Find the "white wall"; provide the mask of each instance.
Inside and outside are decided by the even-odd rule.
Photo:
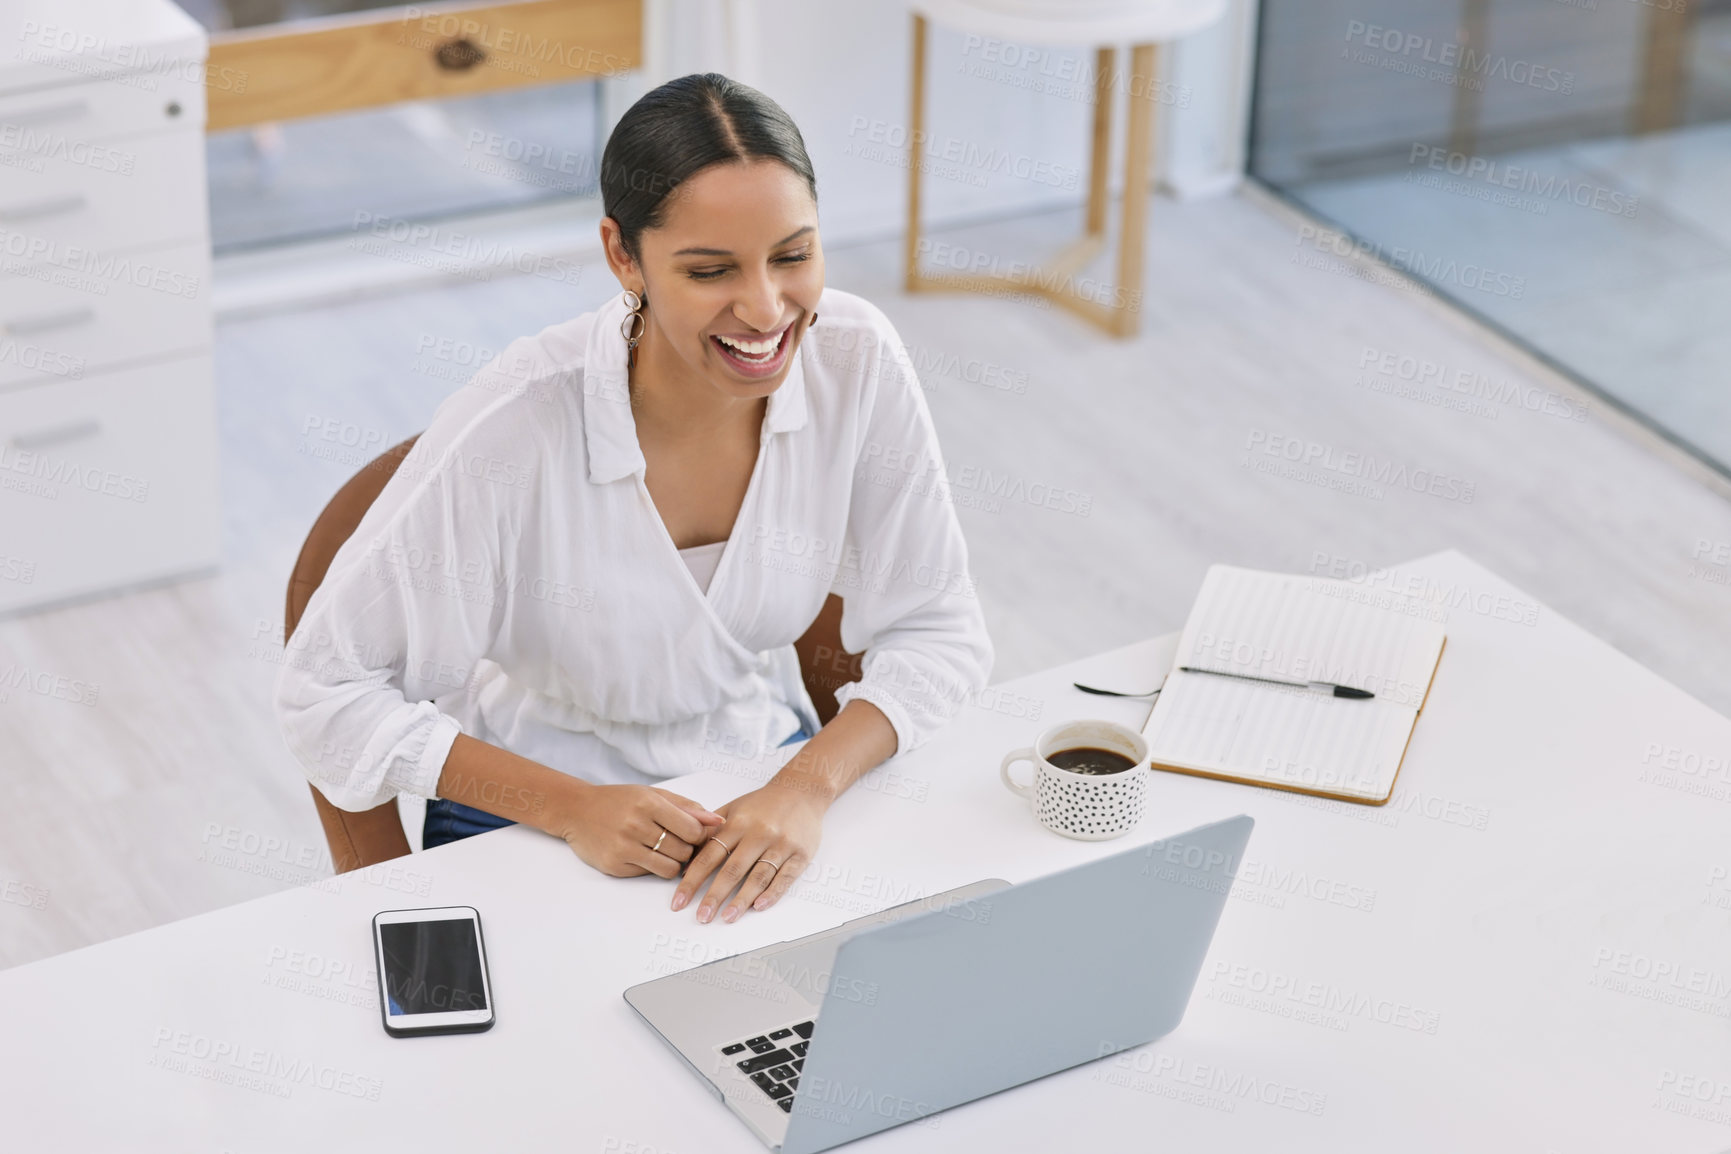
[[[1237,187],[1245,173],[1260,0],[1230,0],[1224,19],[1172,47],[1170,76],[1183,102],[1163,123],[1158,149],[1163,186],[1186,199],[1226,194]]]

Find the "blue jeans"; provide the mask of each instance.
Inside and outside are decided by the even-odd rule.
[[[428,801],[423,826],[423,850],[517,823],[510,820],[443,798],[435,798]],[[803,725],[780,744],[785,745],[812,736]]]

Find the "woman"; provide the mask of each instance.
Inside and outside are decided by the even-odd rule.
[[[875,306],[825,286],[813,170],[796,126],[771,99],[713,73],[674,80],[643,97],[622,118],[603,152],[601,233],[609,266],[625,291],[598,310],[517,341],[446,402],[333,562],[298,626],[276,701],[287,742],[323,795],[344,810],[368,810],[403,792],[428,797],[427,847],[518,820],[564,839],[582,860],[609,875],[681,877],[670,904],[678,911],[710,880],[697,920],[767,908],[789,890],[816,853],[827,806],[865,771],[926,741],[987,679],[993,660],[928,410],[895,330]],[[833,591],[843,597],[842,646],[865,654],[863,679],[838,690],[839,713],[819,730],[793,647]],[[769,781],[712,812],[652,783],[715,763],[717,752],[769,749],[810,738]],[[822,314],[821,348],[807,335]]]

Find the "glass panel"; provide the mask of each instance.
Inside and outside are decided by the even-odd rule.
[[[584,81],[433,101],[415,102],[210,134],[206,143],[213,242],[217,252],[350,231],[358,219],[424,219],[519,206],[554,197],[596,194],[600,142],[596,82]]]
[[[1358,248],[1405,270],[1640,416],[1723,471],[1731,473],[1731,182],[1731,0],[1262,0],[1251,172],[1338,228],[1299,238],[1300,257],[1320,269]],[[1480,385],[1442,380],[1419,384],[1469,394]]]
[[[358,219],[430,219],[508,208],[556,197],[596,195],[599,154],[599,101],[595,80],[586,80],[431,101],[412,102],[214,133],[206,140],[213,246],[219,252],[349,232]],[[396,0],[178,0],[189,13],[210,31],[249,28],[364,10],[405,7]]]
[[[374,9],[403,6],[400,0],[177,0],[178,4],[205,27],[212,31],[244,28]]]

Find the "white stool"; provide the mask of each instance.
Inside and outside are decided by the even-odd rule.
[[[1224,15],[1228,0],[909,0],[913,15],[912,82],[910,142],[924,139],[927,20],[968,32],[1025,44],[1096,47],[1094,112],[1090,153],[1090,174],[1084,234],[1061,250],[1048,266],[1024,274],[925,273],[919,267],[921,172],[916,143],[910,143],[908,222],[905,255],[905,285],[908,291],[969,291],[1003,295],[1007,286],[1044,297],[1121,338],[1138,332],[1155,106],[1156,45],[1199,31]],[[1116,48],[1118,42],[1131,43],[1123,200],[1116,275],[1118,290],[1110,304],[1076,292],[1073,277],[1102,251],[1105,241],[1111,114]]]

